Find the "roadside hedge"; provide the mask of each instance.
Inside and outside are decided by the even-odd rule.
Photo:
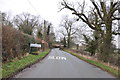
[[[12,60],[14,58],[20,58],[25,55],[27,54],[28,51],[29,53],[29,44],[31,43],[35,43],[36,42],[34,38],[32,36],[25,34],[20,31],[8,26],[2,26],[2,61],[4,62]]]

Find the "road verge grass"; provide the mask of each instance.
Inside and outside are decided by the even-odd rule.
[[[117,77],[120,77],[120,73],[119,70],[114,69],[100,62],[99,62],[85,58],[86,57],[81,56],[78,54],[72,52],[68,50],[63,50],[73,55],[82,60],[86,61],[86,62],[96,66],[102,69],[103,70],[107,71],[108,72]]]
[[[29,55],[22,58],[22,59],[10,62],[6,63],[2,65],[2,78],[8,78],[14,75],[18,72],[22,70],[27,67],[28,67],[33,64],[44,58],[50,51],[50,49],[49,49],[45,51],[38,54],[39,55],[35,55],[29,54]]]

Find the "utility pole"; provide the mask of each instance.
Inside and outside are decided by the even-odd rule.
[[[46,22],[44,19],[44,29],[43,36],[43,40],[46,41],[46,33],[47,35],[46,31],[47,33],[46,29],[46,25],[47,27]]]

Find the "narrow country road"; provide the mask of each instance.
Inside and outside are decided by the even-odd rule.
[[[114,78],[113,76],[108,73],[104,71],[103,71],[100,69],[81,60],[80,60],[77,58],[66,52],[62,51],[57,48],[53,49],[52,49],[48,56],[41,61],[36,64],[31,66],[31,67],[24,70],[19,73],[14,77],[17,78]]]

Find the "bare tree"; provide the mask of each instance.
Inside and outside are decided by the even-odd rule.
[[[10,15],[6,13],[2,12],[4,13],[0,13],[2,14],[2,25],[13,27],[13,21],[14,20],[10,19]]]
[[[14,19],[16,25],[19,29],[20,30],[24,32],[24,33],[28,33],[26,34],[32,35],[33,30],[35,26],[38,26],[39,22],[38,24],[39,20],[39,17],[37,16],[32,15],[28,13],[22,13],[24,14],[16,15],[16,17]]]
[[[73,25],[76,21],[73,19],[68,18],[68,16],[65,16],[62,21],[60,25],[61,27],[64,27],[65,31],[62,29],[62,33],[64,35],[64,37],[66,37],[67,38],[67,47],[70,48],[70,43],[72,39],[72,36],[76,33],[76,28],[74,27],[74,25]],[[66,35],[66,36],[65,36]]]
[[[84,6],[85,2],[82,3],[84,4],[78,5],[78,8],[80,5],[80,10],[79,8],[80,11],[77,10],[73,5],[72,3],[72,5],[68,2],[64,0],[61,3],[62,7],[61,10],[66,8],[72,11],[72,15],[73,14],[77,16],[92,29],[95,30],[97,34],[102,34],[102,39],[103,37],[102,41],[101,50],[100,48],[101,57],[103,61],[107,61],[109,59],[107,59],[108,57],[111,52],[111,48],[112,34],[113,34],[112,29],[115,26],[112,26],[113,21],[116,20],[120,20],[120,17],[119,19],[118,15],[116,15],[118,9],[118,5],[119,7],[118,1],[111,0],[107,2],[108,1],[99,2],[101,1],[97,2],[93,1],[95,0],[91,0],[91,2],[93,5],[94,11],[92,15],[94,15],[93,20],[92,18],[92,22],[91,20],[84,12],[84,8],[85,10]],[[116,33],[116,34],[120,34],[118,33]],[[115,31],[114,33],[115,35]]]

